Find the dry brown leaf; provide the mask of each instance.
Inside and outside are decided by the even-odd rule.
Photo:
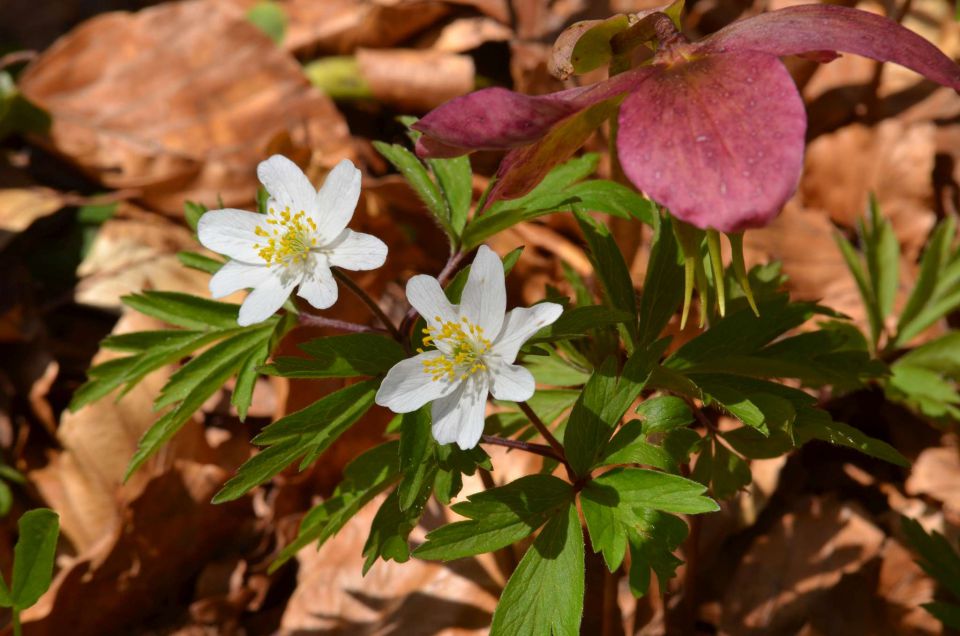
[[[283,615],[280,633],[286,635],[321,632],[330,635],[393,634],[462,636],[487,633],[499,588],[477,560],[465,559],[447,563],[429,562],[413,559],[405,563],[377,562],[366,576],[362,575],[362,551],[372,520],[384,497],[379,497],[366,506],[318,551],[313,544],[304,548],[296,555],[299,563],[298,584]],[[422,541],[423,531],[417,530],[418,540]]]
[[[38,219],[50,215],[64,207],[65,203],[60,193],[48,188],[38,187],[31,188],[20,188],[0,189],[0,250],[9,243],[17,233],[21,232]]]
[[[835,605],[836,601],[831,592],[845,576],[857,572],[880,552],[885,535],[855,506],[829,499],[807,498],[797,502],[792,511],[779,519],[770,532],[757,538],[744,556],[737,570],[731,578],[724,601],[722,629],[730,634],[760,634],[795,633],[820,604]]]
[[[377,49],[357,49],[356,56],[361,75],[368,84],[375,99],[404,111],[425,112],[453,98],[470,92],[474,87],[474,64],[470,57],[441,51],[408,49],[381,50]]]
[[[925,495],[943,503],[944,508],[954,514],[960,514],[960,455],[955,447],[937,447],[925,449],[917,458],[905,485],[906,492],[911,496]]]
[[[499,21],[486,17],[459,18],[442,27],[439,32],[427,39],[425,43],[428,47],[438,51],[454,53],[461,53],[475,49],[488,42],[497,42],[511,40],[513,34],[511,29]]]
[[[50,112],[53,122],[47,144],[106,187],[139,189],[147,206],[178,214],[186,198],[216,206],[219,196],[227,207],[249,202],[255,189],[255,169],[269,145],[279,138],[289,139],[293,145],[313,150],[331,165],[350,150],[346,124],[329,99],[309,85],[298,63],[249,22],[214,3],[196,1],[169,3],[134,13],[105,13],[79,26],[44,53],[22,75],[20,86],[26,96]]]
[[[207,276],[181,266],[175,254],[181,250],[194,250],[199,247],[189,230],[155,215],[134,214],[129,211],[104,223],[99,230],[88,253],[76,270],[80,280],[75,291],[75,300],[80,303],[110,309],[119,309],[121,296],[147,289],[183,292],[207,296]]]

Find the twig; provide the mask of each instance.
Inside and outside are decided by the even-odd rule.
[[[38,55],[37,51],[31,50],[23,50],[21,51],[16,51],[0,56],[0,69],[3,69],[18,63],[29,62],[36,58]]]
[[[483,443],[521,450],[553,459],[562,462],[562,458],[558,456],[550,446],[511,439],[498,437],[489,435],[482,435],[481,440]]]
[[[344,321],[329,318],[308,313],[300,312],[297,317],[299,324],[304,326],[323,327],[328,327],[354,333],[389,333],[386,329]]]
[[[564,457],[564,450],[561,444],[553,435],[539,417],[526,402],[519,402],[518,405],[523,413],[528,417],[531,422],[549,444],[559,457]]]
[[[375,301],[349,277],[337,268],[331,268],[334,276],[336,278],[366,305],[384,325],[392,336],[399,342],[403,343],[404,341],[400,332]]]

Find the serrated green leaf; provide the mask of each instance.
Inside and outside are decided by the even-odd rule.
[[[923,329],[922,324],[919,328],[913,324],[936,291],[941,272],[951,260],[951,244],[956,233],[956,217],[949,216],[932,231],[920,262],[920,270],[912,292],[899,318],[897,334],[893,342],[893,346],[902,346]]]
[[[940,584],[950,591],[954,597],[960,598],[960,556],[944,535],[935,531],[927,533],[917,521],[901,516],[901,528],[908,543],[918,555],[917,562],[924,570]]]
[[[314,360],[304,361],[294,358],[281,358],[277,360],[276,367],[280,375],[291,377],[311,377],[315,378],[336,377],[371,376],[382,375],[406,356],[401,345],[392,339],[375,334],[348,334],[314,339],[301,344],[298,347],[311,356]],[[288,375],[286,368],[297,375]],[[298,361],[296,366],[292,365],[294,360]]]
[[[599,165],[600,155],[596,153],[587,153],[569,160],[555,167],[528,193],[515,199],[501,199],[489,205],[484,214],[495,215],[508,209],[531,208],[539,207],[537,201],[542,200],[546,197],[552,197],[572,184],[578,182],[595,173]]]
[[[694,415],[688,404],[681,398],[674,396],[662,395],[645,400],[637,409],[636,413],[644,420],[643,431],[647,434],[657,432],[662,432],[688,425],[694,421]]]
[[[337,532],[365,505],[380,493],[390,487],[399,477],[397,457],[399,442],[395,440],[378,446],[363,453],[349,464],[344,471],[344,478],[331,497],[313,508],[306,514],[301,522],[297,538],[283,549],[275,561],[270,565],[269,572],[274,572],[304,547],[315,541],[320,546]]]
[[[50,586],[51,582],[59,530],[59,516],[51,510],[41,508],[26,512],[18,521],[19,536],[15,547],[12,580],[10,591],[10,603],[15,610],[21,611],[31,607]]]
[[[218,329],[227,329],[236,328],[239,305],[231,304],[210,300],[179,292],[147,291],[142,293],[129,295],[122,297],[123,303],[136,311],[186,329],[206,330],[212,327]]]
[[[646,427],[645,423],[638,420],[633,420],[620,428],[614,436],[607,444],[599,461],[599,465],[634,464],[643,464],[674,473],[679,472],[679,466],[670,453],[662,448],[647,441],[645,435]]]
[[[578,634],[583,605],[584,587],[584,542],[576,507],[568,504],[565,509],[556,513],[527,551],[508,581],[493,617],[490,636],[574,636]]]
[[[101,341],[101,347],[110,350],[134,352],[152,351],[158,349],[178,349],[184,345],[191,344],[205,333],[201,331],[173,330],[154,330],[128,333],[108,336]]]
[[[794,427],[794,431],[801,443],[814,439],[822,440],[836,445],[845,446],[902,467],[909,467],[909,461],[893,447],[883,441],[870,437],[861,431],[847,424],[834,421],[828,412],[817,409],[809,408],[798,409],[798,416]]]
[[[435,176],[438,185],[447,203],[450,214],[450,224],[455,234],[459,236],[463,231],[466,224],[472,201],[472,172],[469,157],[465,155],[460,157],[441,159],[428,159],[427,163]]]
[[[452,240],[457,240],[458,236],[451,223],[450,211],[444,198],[437,185],[431,178],[426,168],[414,154],[400,145],[374,141],[373,145],[403,176],[436,220]]]
[[[899,281],[899,268],[900,246],[890,222],[881,216],[875,197],[871,194],[870,201],[869,225],[863,227],[865,255],[872,288],[877,301],[880,320],[884,320],[892,310]]]
[[[875,344],[879,341],[883,326],[880,309],[869,280],[861,262],[859,255],[851,243],[839,233],[834,233],[835,240],[847,266],[856,283],[866,310],[871,334],[871,340]]]
[[[561,386],[578,386],[586,383],[590,374],[558,355],[556,351],[552,350],[549,356],[527,356],[523,361],[523,366],[532,373],[538,385]]]
[[[719,510],[717,503],[703,495],[705,487],[697,482],[675,475],[639,468],[615,468],[589,482],[583,491],[589,489],[594,500],[609,505],[625,505],[676,513],[694,514]]]
[[[609,229],[582,212],[574,214],[590,248],[591,260],[605,293],[605,299],[611,307],[629,314],[633,317],[623,328],[629,342],[635,347],[639,342],[636,318],[637,312],[636,295],[627,265]]]
[[[263,351],[266,358],[266,348],[274,327],[270,326],[244,332],[225,339],[193,358],[173,374],[161,390],[160,394],[155,401],[155,408],[159,409],[181,401],[201,384],[206,382],[208,375],[215,369],[229,363],[232,368],[240,369],[245,359],[255,352]]]
[[[633,320],[633,315],[627,312],[607,307],[594,305],[573,308],[565,311],[555,323],[540,330],[534,337],[529,340],[527,344],[534,344],[572,338],[585,337],[591,330],[604,328],[614,325],[628,323]]]
[[[655,342],[683,301],[683,286],[684,276],[683,269],[679,264],[679,256],[677,246],[671,227],[672,221],[668,218],[661,218],[657,213],[651,216],[654,229],[651,252],[639,305],[639,320],[638,331],[640,344],[644,345]]]
[[[569,483],[549,475],[528,475],[506,485],[471,495],[466,502],[455,504],[452,509],[469,520],[445,525],[427,534],[426,541],[415,552],[416,557],[432,560],[451,560],[496,550],[512,544],[528,536],[543,524],[560,509],[572,502],[573,490]]]
[[[666,591],[669,580],[675,576],[675,570],[683,562],[673,554],[687,537],[688,531],[686,523],[681,519],[669,514],[647,509],[636,510],[637,523],[631,530],[628,537],[631,557],[629,580],[631,591],[636,598],[646,595],[650,582],[650,570],[654,571],[658,578],[661,591]]]
[[[370,531],[362,553],[365,558],[363,572],[365,576],[379,557],[386,561],[392,560],[398,563],[406,562],[410,556],[410,549],[408,541],[409,534],[419,521],[430,493],[433,480],[427,483],[427,488],[419,492],[416,504],[402,510],[399,505],[397,491],[393,491],[382,503],[371,523]],[[434,465],[433,472],[437,471]]]
[[[252,403],[254,387],[259,376],[259,369],[264,363],[270,352],[270,340],[269,335],[256,347],[251,350],[240,364],[234,388],[231,397],[231,403],[236,409],[240,420],[245,421],[249,407]]]
[[[402,419],[399,456],[400,468],[402,476],[397,492],[398,509],[405,510],[414,504],[426,484],[433,480],[437,467],[433,453],[437,445],[431,433],[430,406],[425,406],[411,413],[404,414]]]

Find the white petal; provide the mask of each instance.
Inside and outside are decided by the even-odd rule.
[[[431,326],[437,326],[437,317],[442,322],[457,322],[457,308],[449,302],[436,278],[425,275],[417,275],[408,280],[406,287],[406,295],[409,302]]]
[[[361,187],[361,172],[348,160],[344,159],[338,163],[328,175],[317,196],[317,214],[315,218],[318,227],[317,234],[323,242],[329,242],[335,239],[346,227],[352,217],[359,198]]]
[[[545,302],[526,308],[515,308],[506,315],[501,332],[493,344],[491,354],[501,358],[504,363],[511,363],[515,360],[521,346],[538,331],[543,327],[551,324],[557,320],[563,311],[562,305]]]
[[[460,448],[466,450],[476,446],[483,432],[488,388],[488,382],[485,374],[474,374],[464,381],[456,392],[432,403],[432,433],[437,442],[443,444],[456,442]]]
[[[258,225],[265,220],[264,215],[236,209],[222,209],[205,212],[200,218],[198,224],[198,238],[202,245],[212,251],[246,263],[260,264],[264,262],[255,246],[261,239],[254,233]]]
[[[325,250],[329,252],[329,261],[331,265],[354,271],[372,270],[381,267],[385,261],[388,249],[385,243],[376,237],[368,234],[356,232],[346,228],[331,246],[326,246]]]
[[[311,254],[303,270],[303,278],[298,291],[298,296],[305,298],[314,308],[325,309],[336,303],[338,296],[338,287],[325,257],[317,254]]]
[[[212,277],[209,283],[209,288],[213,298],[221,298],[240,290],[256,287],[265,281],[270,275],[269,268],[265,265],[252,265],[238,261],[230,260],[219,269]]]
[[[467,318],[470,322],[482,328],[487,338],[493,338],[500,332],[506,309],[506,295],[503,265],[498,255],[485,245],[481,245],[471,267],[461,300],[460,315]]]
[[[492,381],[490,389],[495,399],[517,402],[522,402],[531,398],[535,391],[535,381],[531,372],[522,366],[510,364],[500,363],[491,368]]]
[[[280,208],[289,207],[294,214],[302,210],[309,214],[314,214],[316,210],[317,198],[317,191],[304,173],[297,165],[287,158],[281,155],[274,155],[258,165],[257,173],[259,179],[271,197]]]
[[[438,351],[432,350],[417,355],[397,363],[388,372],[375,397],[376,403],[389,409],[396,413],[405,413],[415,411],[428,402],[442,398],[454,392],[463,382],[450,382],[444,379],[433,381],[432,376],[424,371],[424,361],[435,359],[441,355]]]
[[[270,275],[253,289],[241,305],[238,318],[238,325],[245,326],[264,321],[276,312],[284,303],[299,280],[299,277],[289,270],[282,267],[273,267],[268,270]]]

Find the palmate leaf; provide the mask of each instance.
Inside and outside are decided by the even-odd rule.
[[[451,213],[446,200],[424,165],[413,153],[400,145],[374,141],[373,145],[402,175],[452,241],[458,241],[458,232],[454,229],[451,219]]]
[[[550,475],[528,475],[506,485],[471,495],[466,502],[455,504],[452,509],[469,520],[445,525],[429,533],[426,542],[415,551],[416,557],[433,560],[450,560],[492,551],[508,546],[528,536],[563,508],[572,503],[574,494],[571,484]]]
[[[297,538],[287,546],[270,566],[269,571],[274,572],[301,549],[315,541],[320,546],[337,532],[364,506],[380,493],[390,487],[399,477],[397,458],[399,442],[394,440],[368,450],[352,461],[344,470],[344,479],[337,487],[332,496],[309,511],[301,522]]]
[[[15,547],[12,580],[8,595],[0,593],[0,605],[13,607],[17,612],[31,607],[50,586],[59,531],[59,516],[51,510],[42,508],[26,512],[18,521],[19,536]]]
[[[651,253],[643,286],[643,293],[640,300],[638,334],[641,345],[652,343],[657,339],[683,300],[684,272],[678,261],[679,256],[676,242],[673,238],[670,219],[654,214],[652,218],[654,230]]]
[[[255,444],[269,446],[240,466],[237,472],[212,499],[215,504],[238,498],[254,487],[270,479],[299,457],[303,457],[301,470],[312,462],[347,429],[363,416],[372,405],[378,381],[368,380],[331,393],[303,409],[282,418],[267,427],[252,440]]]
[[[264,369],[265,373],[294,378],[322,378],[372,376],[384,374],[395,364],[405,357],[404,349],[395,340],[375,334],[360,333],[318,338],[300,344],[299,348],[311,356],[310,358],[288,357],[280,357],[271,365]]]
[[[554,514],[522,559],[508,581],[493,617],[490,635],[515,636],[574,636],[578,634],[583,605],[585,571],[584,566],[584,541],[576,507],[569,503]]]

